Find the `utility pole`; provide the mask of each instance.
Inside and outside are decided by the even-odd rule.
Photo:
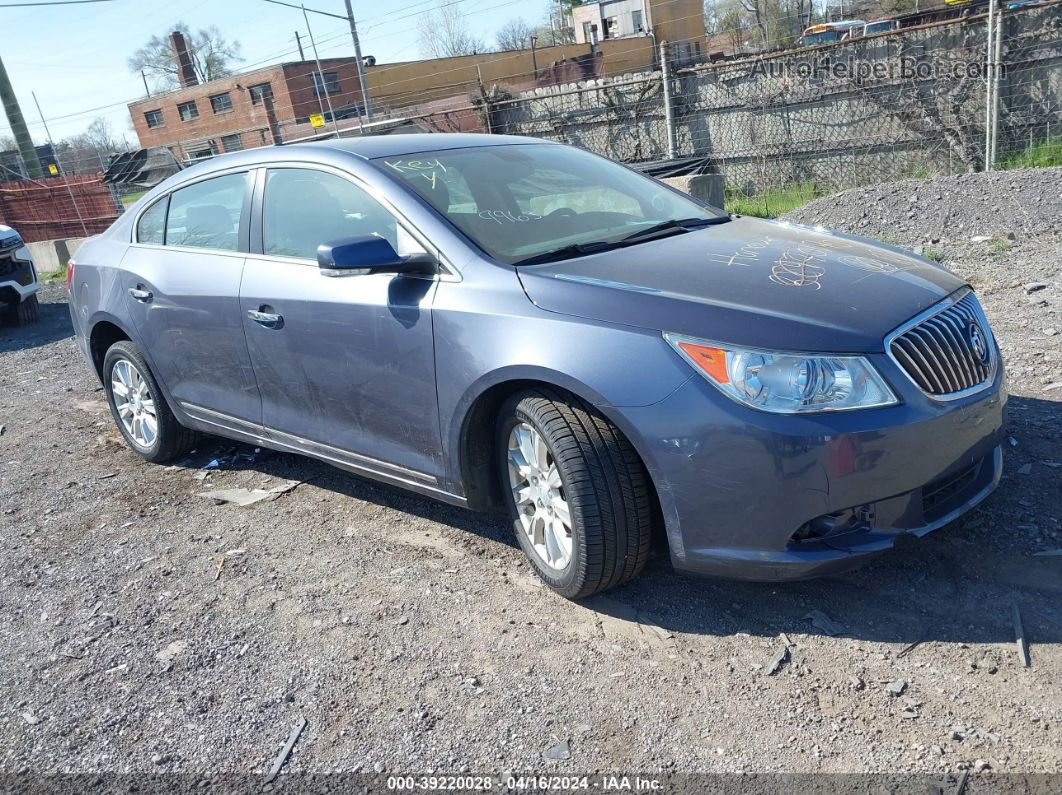
[[[295,33],[295,37],[299,54],[300,61],[305,61],[305,57],[300,35],[296,29]]]
[[[141,70],[141,74],[145,90],[146,97],[150,98],[151,94],[147,79],[146,78],[145,70]]]
[[[48,142],[51,147],[57,168],[66,188],[81,226],[84,236],[88,237],[87,226],[83,217],[72,188],[58,157],[55,148],[47,123],[45,119],[35,92],[31,92],[45,131]]]
[[[322,92],[327,103],[328,109],[332,119],[333,129],[337,138],[339,137],[338,123],[333,109],[330,96],[324,76],[315,42],[309,22],[307,13],[307,9],[303,6],[302,8],[312,49],[313,49],[315,62],[317,67],[318,87],[318,101],[320,106]]]
[[[0,98],[26,170],[26,176],[30,178],[42,178],[43,170],[18,101],[3,63],[0,58]]]
[[[533,70],[536,81],[538,69],[537,67],[536,48],[537,36],[531,34],[530,39],[530,46]]]
[[[281,0],[264,0],[271,3],[297,9],[301,9],[309,27],[307,13],[314,13],[347,21],[350,29],[355,50],[356,62],[356,68],[365,120],[372,122],[372,106],[364,75],[364,67],[356,25],[350,0],[345,0],[346,10],[346,15],[341,15],[315,9],[308,9],[303,5],[299,5]],[[361,124],[361,114],[359,114],[359,127]]]
[[[355,21],[352,9],[351,0],[345,0],[345,5],[357,62],[357,72],[362,100],[367,121],[371,123],[372,119],[372,111],[371,100],[367,88],[364,73],[364,67],[360,44]]]

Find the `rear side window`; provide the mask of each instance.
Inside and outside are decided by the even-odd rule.
[[[229,251],[238,251],[240,221],[246,190],[247,174],[240,173],[227,175],[203,181],[176,191],[171,195],[166,226],[165,244],[169,246],[180,246]]]
[[[141,215],[137,225],[137,242],[145,244],[163,245],[164,239],[167,200],[165,197],[156,202]]]

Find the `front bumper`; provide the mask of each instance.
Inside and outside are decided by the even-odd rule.
[[[30,252],[23,245],[17,248],[0,251],[0,309],[6,309],[17,305],[38,291],[40,286]]]
[[[737,406],[700,378],[693,378],[666,400],[652,406],[625,410],[656,488],[676,569],[737,579],[780,580],[813,577],[852,567],[872,556],[944,526],[986,498],[1000,481],[1006,396],[1001,366],[993,384],[974,396],[946,403],[935,401],[889,376],[897,373],[883,357],[874,362],[903,396],[901,405],[881,409],[803,416],[771,415]]]

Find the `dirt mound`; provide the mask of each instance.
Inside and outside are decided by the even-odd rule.
[[[1062,168],[1040,168],[981,173],[925,179],[912,179],[854,189],[816,200],[782,217],[790,220],[833,228],[912,247],[940,243],[958,245],[990,239],[1024,242],[1062,240]]]

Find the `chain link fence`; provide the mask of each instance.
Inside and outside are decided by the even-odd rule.
[[[541,89],[493,104],[493,131],[534,136],[572,143],[631,164],[673,156],[705,158],[709,170],[725,176],[729,203],[741,212],[777,213],[817,196],[874,182],[985,170],[987,132],[998,130],[994,167],[1062,164],[1062,5],[1053,5],[1003,12],[997,25],[1001,33],[998,66],[989,67],[987,14],[844,43],[734,62],[589,81],[572,86]],[[987,95],[994,74],[998,82],[997,113],[989,116]],[[667,112],[664,85],[671,80],[671,115]]]

